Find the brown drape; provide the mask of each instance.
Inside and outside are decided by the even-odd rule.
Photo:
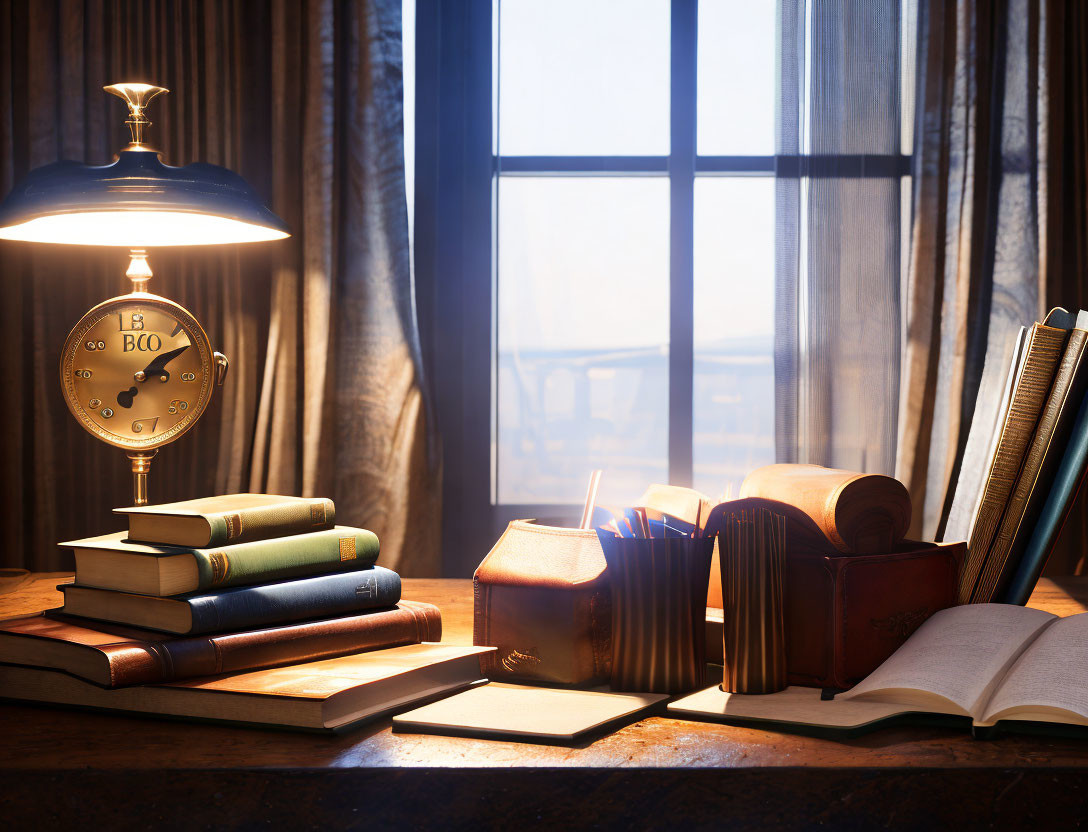
[[[380,562],[407,575],[438,574],[438,444],[429,437],[410,274],[403,171],[400,0],[223,1],[9,0],[0,3],[0,189],[4,194],[26,170],[63,158],[105,163],[124,142],[124,105],[100,89],[115,81],[146,80],[172,89],[152,104],[149,139],[172,165],[201,160],[227,166],[244,176],[290,226],[292,238],[269,244],[152,251],[153,290],[190,307],[231,362],[227,381],[196,428],[160,452],[151,469],[151,498],[157,502],[241,490],[332,496],[340,522],[371,527],[383,542]],[[70,564],[56,542],[122,528],[109,509],[132,502],[125,455],[86,434],[65,410],[56,374],[59,351],[68,330],[88,307],[122,290],[125,252],[106,249],[0,243],[0,371],[6,404],[0,455],[4,565],[56,570]]]
[[[997,3],[920,1],[918,24],[918,63],[913,190],[913,232],[909,281],[905,291],[906,336],[901,385],[897,474],[908,486],[916,508],[912,535],[937,536],[949,511],[974,410],[998,393],[1007,368],[1006,356],[1018,327],[1036,320],[1049,306],[1085,307],[1085,93],[1085,11],[1082,5],[1051,0],[1001,0]],[[1068,556],[1054,556],[1049,571],[1070,571],[1075,564]],[[1083,525],[1083,506],[1079,506],[1071,526]]]

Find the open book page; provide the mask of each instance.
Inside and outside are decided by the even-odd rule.
[[[993,693],[980,722],[989,724],[1003,718],[1045,719],[1047,710],[1055,709],[1080,716],[1067,721],[1088,722],[1088,655],[1084,648],[1088,641],[1088,612],[1055,621],[1026,649]]]
[[[1004,604],[973,604],[949,608],[936,613],[919,628],[894,654],[857,686],[835,698],[848,699],[864,698],[871,701],[891,701],[934,708],[934,695],[952,704],[948,712],[977,715],[1007,670],[1037,634],[1058,617],[1039,610]]]

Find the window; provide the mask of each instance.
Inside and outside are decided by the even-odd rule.
[[[528,517],[557,522],[576,522],[589,471],[604,468],[600,501],[629,505],[651,481],[693,486],[713,497],[736,491],[747,470],[775,461],[775,254],[783,229],[776,226],[776,132],[782,3],[774,0],[478,0],[458,4],[418,0],[416,41],[418,96],[416,255],[421,325],[445,448],[444,532],[449,574],[468,574],[509,519]]]

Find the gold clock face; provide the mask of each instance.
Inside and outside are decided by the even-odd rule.
[[[61,383],[68,408],[86,429],[111,445],[131,449],[150,449],[176,439],[196,422],[210,400],[214,367],[209,340],[196,319],[180,305],[153,295],[140,293],[111,299],[90,310],[71,331],[63,349],[61,363]]]

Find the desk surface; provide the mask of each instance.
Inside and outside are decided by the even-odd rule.
[[[290,826],[385,822],[481,825],[485,806],[496,823],[538,819],[554,823],[584,822],[587,802],[616,822],[671,826],[680,812],[696,822],[750,822],[763,828],[845,821],[910,826],[925,821],[939,804],[941,817],[953,825],[984,818],[993,823],[1038,822],[1044,813],[1080,812],[1088,784],[1088,741],[1016,737],[981,742],[952,729],[889,728],[844,741],[653,717],[578,748],[391,733],[387,719],[343,736],[307,735],[0,703],[0,817],[62,823],[92,806],[101,818],[124,826],[157,811],[187,823],[246,824],[265,813]],[[465,580],[404,580],[404,597],[437,603],[442,610],[446,641],[471,644],[472,582]],[[0,585],[0,618],[60,605],[55,585],[68,574],[31,575],[16,587]],[[1065,616],[1088,609],[1088,578],[1042,580],[1030,604]],[[176,803],[187,806],[183,816],[166,807]],[[42,789],[54,795],[63,795],[44,804]]]

